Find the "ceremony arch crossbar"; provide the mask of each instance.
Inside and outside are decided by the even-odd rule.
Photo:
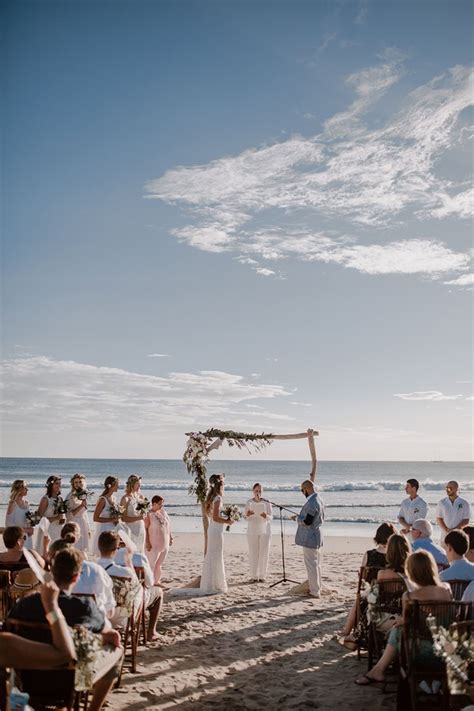
[[[207,538],[208,520],[205,510],[205,501],[208,489],[207,472],[207,464],[209,460],[209,453],[213,450],[217,450],[225,441],[230,446],[257,452],[262,450],[276,440],[290,440],[307,439],[311,460],[311,470],[309,474],[309,479],[314,482],[316,477],[317,465],[316,447],[314,438],[319,435],[319,432],[310,428],[306,432],[291,434],[252,434],[228,430],[226,431],[213,428],[203,432],[195,432],[185,433],[189,437],[183,459],[189,473],[194,475],[194,480],[189,489],[189,494],[195,494],[202,509],[202,519],[204,532],[205,550],[207,549]]]

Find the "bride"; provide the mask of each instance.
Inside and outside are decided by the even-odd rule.
[[[208,539],[207,549],[203,565],[200,586],[201,592],[209,594],[228,591],[224,567],[223,544],[224,526],[234,523],[221,516],[222,500],[224,489],[224,482],[223,475],[212,475],[209,480],[211,488],[206,498],[205,507],[206,514],[209,518]]]

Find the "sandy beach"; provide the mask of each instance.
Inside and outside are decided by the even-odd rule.
[[[246,536],[230,532],[225,538],[225,557],[229,591],[227,595],[173,599],[168,594],[158,628],[160,640],[146,649],[140,647],[138,674],[124,674],[122,687],[110,696],[110,707],[119,710],[138,711],[142,709],[259,709],[276,706],[285,709],[317,708],[322,709],[395,709],[395,695],[376,688],[359,688],[352,682],[355,676],[366,671],[366,660],[357,661],[357,654],[348,652],[332,638],[341,625],[354,598],[357,572],[363,552],[372,546],[370,539],[334,537],[326,539],[323,551],[323,593],[320,600],[289,594],[293,584],[269,585],[281,577],[280,537],[274,537],[269,568],[271,573],[265,584],[249,584]],[[199,574],[202,557],[202,535],[177,533],[165,568],[164,583],[171,588],[184,586]],[[288,535],[286,542],[287,577],[300,582],[306,578],[302,552]]]

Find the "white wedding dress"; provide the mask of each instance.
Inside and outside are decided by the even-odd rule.
[[[203,565],[200,586],[200,592],[207,594],[219,593],[221,592],[226,593],[228,589],[225,574],[223,549],[224,525],[211,519],[209,523],[207,550]],[[222,504],[222,496],[216,496],[212,503],[212,508],[217,500],[219,502],[219,511]]]

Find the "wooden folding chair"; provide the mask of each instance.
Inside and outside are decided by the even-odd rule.
[[[138,642],[140,627],[140,618],[142,613],[143,601],[143,597],[141,601],[138,605],[134,603],[129,614],[127,614],[125,623],[120,629],[124,651],[124,659],[128,649],[130,649],[131,661],[131,672],[136,673],[136,661]],[[121,591],[123,588],[124,581],[132,581],[132,578],[128,577],[115,576],[110,575],[113,585],[113,592],[117,607],[122,607],[121,602]]]
[[[6,619],[10,610],[11,606],[11,599],[9,594],[9,590],[11,582],[10,572],[6,570],[0,570],[0,618],[2,621]]]
[[[362,649],[367,649],[368,643],[368,631],[367,608],[367,603],[365,598],[362,593],[364,592],[366,582],[370,584],[376,580],[380,567],[368,566],[362,566],[359,571],[358,586],[356,596],[356,610],[355,633],[358,659],[360,659]]]
[[[436,680],[440,683],[442,692],[438,699],[440,703],[439,708],[448,710],[448,693],[444,665],[441,659],[432,654],[432,636],[427,623],[427,616],[433,616],[438,624],[447,628],[454,622],[461,622],[469,619],[471,604],[453,601],[448,602],[428,601],[409,601],[405,608],[400,653],[400,672],[397,699],[397,711],[407,711],[407,701],[411,706],[412,711],[416,711],[421,708],[426,706],[420,699],[420,683],[424,681],[429,684]],[[437,701],[435,696],[431,701]]]
[[[394,620],[402,615],[402,597],[406,589],[405,581],[399,577],[392,579],[378,582],[378,600],[374,611],[379,618],[383,618],[393,616]],[[370,670],[383,653],[387,633],[379,630],[377,624],[378,620],[372,620],[369,625],[368,636],[368,669]]]
[[[142,635],[142,642],[144,646],[147,646],[146,614],[146,598],[145,587],[146,589],[145,580],[145,572],[143,567],[134,567],[135,572],[142,586],[143,592],[143,599],[142,610],[140,618],[140,623]]]
[[[52,670],[15,670],[16,676],[21,684],[21,688],[30,695],[30,705],[37,711],[47,711],[58,708],[66,708],[70,711],[79,710],[80,695],[74,690],[75,670],[75,665],[72,663],[60,668]],[[9,618],[7,622],[7,630],[31,640],[50,643],[51,639],[50,626],[46,623],[39,623]]]
[[[454,601],[461,601],[463,595],[466,589],[470,582],[469,580],[450,580],[446,582],[448,582],[451,588],[452,593]]]

